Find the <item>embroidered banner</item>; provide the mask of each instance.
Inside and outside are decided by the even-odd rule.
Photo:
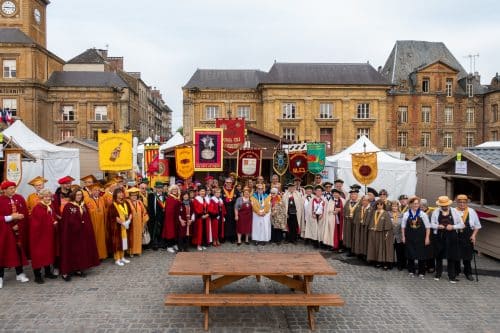
[[[237,170],[239,177],[255,177],[260,176],[261,171],[262,155],[262,149],[238,149]]]
[[[242,146],[244,142],[245,130],[245,118],[216,118],[216,128],[220,128],[223,129],[223,150],[231,155],[235,153]]]
[[[223,129],[211,128],[195,128],[193,131],[193,139],[195,155],[194,160],[194,171],[222,171],[223,167],[223,156],[222,151],[223,133]]]
[[[187,179],[193,176],[194,172],[193,147],[179,147],[175,149],[175,153],[176,173],[180,178]]]
[[[326,148],[326,143],[307,143],[307,166],[310,173],[317,174],[322,172],[324,168],[325,164]]]
[[[308,171],[307,166],[307,155],[306,151],[299,151],[297,152],[293,152],[289,153],[289,165],[290,173],[296,177],[301,178],[302,178],[307,171]]]
[[[21,155],[22,151],[18,149],[10,148],[5,148],[4,151],[5,160],[4,165],[4,180],[11,181],[19,185],[22,178],[22,166]]]
[[[99,166],[102,171],[124,171],[132,169],[132,132],[108,132],[106,133],[99,131],[98,136]]]
[[[357,181],[364,185],[367,185],[371,183],[376,179],[378,171],[377,156],[377,152],[371,152],[369,153],[356,153],[352,154],[352,170],[353,174]]]
[[[285,150],[281,149],[279,149],[274,152],[273,157],[273,168],[274,172],[280,176],[281,176],[285,174],[289,167],[289,159],[288,155]]]

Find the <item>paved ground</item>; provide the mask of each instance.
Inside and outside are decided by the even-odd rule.
[[[0,331],[41,332],[202,332],[202,314],[199,308],[189,307],[167,308],[163,306],[164,295],[169,292],[185,292],[201,290],[201,278],[178,277],[168,277],[167,272],[175,256],[163,251],[155,252],[149,251],[139,258],[132,258],[132,263],[120,268],[108,260],[99,267],[90,271],[86,278],[75,278],[69,283],[60,280],[51,280],[41,286],[31,282],[22,284],[15,281],[15,273],[11,270],[6,273],[4,288],[0,290]],[[315,292],[339,293],[346,301],[345,308],[322,307],[317,314],[317,332],[496,332],[500,326],[500,262],[486,257],[478,257],[479,283],[462,280],[454,286],[445,279],[436,282],[428,275],[425,280],[408,277],[406,273],[395,270],[386,272],[362,264],[354,259],[324,252],[325,257],[340,274],[332,277],[315,278],[313,288]],[[258,307],[254,308],[216,308],[210,310],[210,332],[309,332],[305,308]],[[225,288],[227,292],[243,289],[258,292],[284,292],[282,285],[263,278],[259,284],[250,277]],[[285,252],[314,250],[303,245],[236,246],[227,244],[211,251],[268,251]],[[28,270],[28,276],[32,278],[32,272]]]

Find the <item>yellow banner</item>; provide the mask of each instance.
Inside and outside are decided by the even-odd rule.
[[[4,180],[11,181],[19,185],[22,178],[22,161],[21,156],[22,150],[17,149],[13,148],[5,148],[4,151],[5,160],[4,165]]]
[[[373,152],[369,153],[358,153],[352,154],[352,170],[353,174],[357,181],[364,185],[368,185],[376,179],[378,171],[377,156],[377,152]]]
[[[99,130],[98,135],[99,165],[101,170],[106,171],[124,171],[132,169],[132,132],[116,132],[118,133],[110,132],[104,133]]]
[[[180,147],[175,149],[175,154],[176,172],[178,176],[184,179],[191,178],[194,173],[194,169],[193,148],[191,147]]]

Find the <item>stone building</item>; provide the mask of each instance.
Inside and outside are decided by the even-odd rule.
[[[171,126],[171,110],[167,107],[162,107],[160,117],[166,122],[157,127],[145,120],[149,116],[152,120],[155,114],[147,115],[155,107],[149,106],[154,91],[141,80],[140,73],[123,71],[124,57],[108,57],[107,50],[90,49],[66,62],[46,49],[46,8],[50,1],[36,0],[13,0],[0,7],[0,59],[3,71],[0,81],[0,108],[10,111],[13,117],[21,120],[29,127],[41,136],[50,141],[55,141],[71,138],[96,140],[98,130],[133,130],[140,139],[144,139],[152,133],[158,133],[167,140],[170,136]]]
[[[390,88],[390,83],[369,64],[305,63],[274,63],[269,72],[254,70],[208,70],[198,69],[183,88],[184,104],[184,134],[190,141],[193,127],[214,127],[216,117],[244,117],[249,125],[291,141],[318,141],[327,142],[328,153],[339,152],[362,134],[367,135],[377,146],[388,148],[388,118],[387,92]]]
[[[485,119],[485,123],[486,131],[485,135],[488,141],[499,141],[500,139],[499,132],[500,134],[500,116],[499,112],[500,98],[500,77],[498,73],[492,78],[492,79],[487,91],[484,96]]]

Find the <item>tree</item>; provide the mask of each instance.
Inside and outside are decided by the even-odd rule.
[[[183,134],[183,126],[180,127],[175,131],[181,134],[182,136]]]

